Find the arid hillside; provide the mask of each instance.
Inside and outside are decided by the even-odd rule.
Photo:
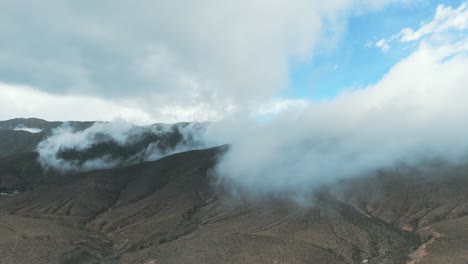
[[[111,169],[62,174],[42,169],[37,160],[37,152],[20,151],[0,159],[0,253],[3,263],[203,263],[416,263],[468,263],[468,167],[439,164],[428,164],[427,168],[411,168],[403,166],[397,169],[384,171],[313,190],[307,204],[299,205],[284,197],[266,197],[254,200],[231,192],[229,186],[222,184],[212,170],[217,160],[229,146],[182,152],[157,160]]]

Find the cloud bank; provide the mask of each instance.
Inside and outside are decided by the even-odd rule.
[[[341,179],[366,175],[380,169],[391,168],[403,163],[412,166],[418,166],[428,161],[443,160],[451,164],[464,163],[468,160],[468,121],[466,117],[468,92],[468,39],[463,35],[457,38],[445,31],[436,31],[428,38],[421,39],[418,48],[409,56],[399,62],[376,84],[359,89],[345,91],[334,99],[310,105],[303,109],[287,111],[263,122],[254,122],[242,119],[236,119],[216,124],[210,132],[212,138],[232,143],[231,149],[220,161],[216,170],[220,181],[231,186],[233,190],[246,190],[253,196],[280,194],[288,194],[300,200],[324,184],[329,184]]]
[[[29,86],[19,85],[13,85],[0,82],[0,119],[4,120],[9,118],[22,117],[40,117],[49,120],[69,120],[70,113],[73,113],[74,120],[84,121],[95,120],[102,121],[120,118],[127,120],[137,124],[146,124],[155,122],[153,117],[136,107],[135,102],[123,100],[124,101],[114,101],[96,98],[91,96],[75,95],[55,95],[41,91]],[[168,117],[164,122],[172,122],[175,121]]]
[[[230,1],[222,0],[180,1],[145,0],[136,2],[120,1],[78,1],[46,0],[41,2],[21,1],[0,1],[0,81],[9,85],[8,90],[18,89],[16,83],[33,88],[33,96],[40,92],[48,94],[52,104],[56,103],[55,96],[94,98],[94,107],[104,110],[109,105],[115,108],[123,103],[125,113],[130,108],[159,122],[218,120],[228,112],[242,111],[272,97],[289,86],[289,64],[310,61],[318,47],[328,48],[333,46],[345,30],[347,16],[377,10],[393,2],[407,2],[403,0],[333,0],[329,1],[307,0],[248,0]],[[9,108],[2,104],[0,110],[13,116],[28,108]],[[30,106],[40,113],[49,109]],[[79,119],[70,116],[63,119]],[[6,106],[13,103],[5,102]]]

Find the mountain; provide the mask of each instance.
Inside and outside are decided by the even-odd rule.
[[[56,168],[66,164],[74,168],[79,167],[88,170],[103,166],[94,165],[108,162],[107,167],[123,166],[149,160],[154,160],[172,153],[203,147],[202,143],[194,136],[205,129],[207,123],[186,123],[164,124],[154,124],[146,126],[134,126],[124,123],[123,128],[116,126],[109,122],[51,122],[34,118],[25,119],[19,118],[0,122],[0,158],[22,153],[34,152],[47,153],[47,158],[46,163],[54,163],[49,161],[52,157],[57,164],[45,164]],[[72,142],[77,140],[88,141],[87,145],[78,143],[74,145],[64,144],[57,147],[58,143]],[[59,137],[62,135],[68,138]],[[44,144],[39,145],[40,141]]]
[[[15,154],[25,152],[33,152],[37,146],[38,143],[43,140],[45,135],[42,133],[31,133],[26,131],[18,130],[0,129],[0,157],[6,157]]]
[[[104,156],[108,160],[112,160],[112,168],[116,162],[117,166],[121,166],[138,163],[144,161],[157,159],[163,156],[173,153],[202,147],[202,143],[198,141],[193,135],[204,129],[205,124],[176,123],[171,125],[159,124],[155,124],[147,126],[134,126],[124,133],[125,140],[118,139],[120,136],[115,136],[105,130],[87,135],[89,141],[94,142],[86,148],[62,148],[55,154],[58,158],[64,161],[72,162],[78,166],[82,166],[88,162],[99,160]]]
[[[32,152],[36,150],[37,144],[49,135],[53,129],[61,126],[65,122],[54,121],[56,122],[50,122],[45,120],[34,118],[17,118],[4,121],[0,121],[0,157],[4,157],[23,152]],[[71,126],[82,130],[91,126],[94,122],[75,122],[70,122]],[[32,134],[31,129],[37,130]]]
[[[42,130],[48,130],[56,128],[62,125],[65,122],[57,121],[47,121],[42,119],[34,118],[16,118],[11,120],[0,121],[0,129],[9,129],[9,130],[25,128],[34,128]],[[69,122],[71,125],[81,129],[85,129],[95,123],[94,121],[83,121],[85,122],[77,121]]]
[[[229,149],[229,145],[210,148],[186,151],[166,156],[160,159],[107,169],[62,173],[41,167],[34,152],[22,151],[0,158],[0,180],[4,190],[0,200],[0,253],[3,263],[275,263],[467,263],[468,252],[468,166],[455,166],[441,163],[429,164],[424,169],[401,166],[397,168],[379,171],[373,174],[340,182],[335,186],[325,186],[316,192],[307,206],[302,206],[280,197],[270,197],[254,200],[235,195],[212,173],[216,162]]]

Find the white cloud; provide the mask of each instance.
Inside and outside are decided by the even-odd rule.
[[[42,129],[31,127],[19,126],[15,128],[12,130],[22,131],[26,131],[32,133],[39,133],[43,130]]]
[[[454,41],[454,39],[458,39],[462,38],[468,34],[468,2],[463,2],[459,7],[455,8],[441,4],[437,6],[436,11],[432,20],[421,23],[421,26],[415,30],[408,27],[403,28],[399,33],[394,34],[390,37],[381,39],[375,43],[375,47],[381,48],[384,53],[391,48],[391,43],[399,42],[400,43],[419,42],[423,41],[428,42],[441,42],[438,44],[450,43]]]
[[[383,52],[387,52],[391,47],[388,42],[388,41],[384,40],[386,39],[382,39],[377,42],[376,42],[375,46],[382,49]]]
[[[390,168],[402,162],[415,166],[432,159],[443,159],[451,163],[465,162],[468,155],[468,145],[466,138],[468,131],[468,122],[466,118],[468,91],[466,86],[468,79],[466,72],[468,68],[468,38],[464,37],[450,42],[439,42],[423,41],[413,53],[399,62],[377,83],[368,87],[344,92],[332,100],[311,105],[305,109],[284,112],[264,122],[258,123],[241,119],[215,124],[209,134],[221,142],[232,142],[232,148],[218,164],[217,171],[221,181],[230,184],[234,190],[238,189],[247,190],[250,195],[275,194],[288,194],[300,201],[312,191],[323,184],[332,183],[339,179],[364,175],[382,168]]]
[[[415,30],[409,28],[405,28],[400,32],[400,36],[399,40],[402,42],[408,42],[420,40],[421,38],[425,36],[450,30],[454,30],[459,31],[468,29],[468,12],[467,3],[465,2],[455,9],[449,6],[446,6],[442,4],[438,6],[435,14],[433,19],[429,22],[423,23],[419,29]]]
[[[0,1],[0,81],[12,84],[24,84],[51,94],[95,97],[118,104],[122,101],[132,101],[152,117],[159,118],[157,108],[172,109],[177,112],[186,107],[196,109],[177,118],[190,116],[201,109],[209,108],[208,114],[204,109],[201,117],[216,117],[224,114],[226,108],[243,108],[264,99],[268,100],[280,90],[288,86],[288,64],[292,61],[306,61],[312,58],[318,47],[332,46],[346,27],[346,17],[352,13],[360,13],[381,8],[391,2],[401,2],[405,0],[337,0],[327,1],[309,0],[279,1],[255,0],[225,1],[221,0],[179,1],[145,0],[136,2],[120,1],[71,1],[48,0],[39,2],[23,1]]]
[[[301,109],[305,108],[309,106],[309,102],[303,99],[276,99],[278,100],[273,100],[266,103],[261,104],[252,108],[252,116],[259,118],[274,115],[286,111],[293,109]]]
[[[0,119],[4,120],[17,117],[35,117],[39,116],[49,120],[69,120],[71,115],[74,120],[80,121],[93,120],[110,120],[119,117],[129,120],[135,123],[147,123],[154,122],[154,119],[149,115],[136,107],[130,102],[113,102],[88,96],[58,95],[53,95],[25,86],[11,85],[0,82]]]

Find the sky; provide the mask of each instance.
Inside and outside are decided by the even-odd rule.
[[[124,1],[69,1],[47,0],[38,2],[24,1],[0,1],[0,119],[20,117],[36,117],[51,120],[108,120],[122,118],[134,123],[222,120],[234,115],[242,115],[261,120],[291,109],[308,107],[338,98],[341,94],[375,85],[382,81],[389,72],[423,46],[446,47],[458,43],[458,54],[466,53],[468,20],[466,2],[460,1],[410,0],[335,0],[331,1],[293,0],[217,1],[213,0],[168,2],[156,0],[148,0],[131,3]]]

